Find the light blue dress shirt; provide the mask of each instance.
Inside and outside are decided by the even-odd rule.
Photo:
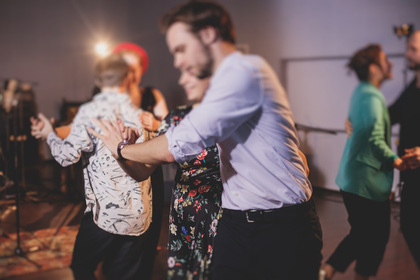
[[[210,86],[201,104],[190,112],[177,127],[171,127],[166,133],[169,145],[169,150],[177,162],[182,162],[192,158],[199,153],[206,147],[217,144],[219,148],[223,186],[222,203],[223,208],[240,210],[259,209],[273,209],[296,204],[308,201],[312,194],[312,187],[306,176],[303,163],[298,153],[298,139],[292,114],[286,94],[271,67],[261,57],[253,55],[244,55],[238,52],[234,52],[223,60],[210,82]]]

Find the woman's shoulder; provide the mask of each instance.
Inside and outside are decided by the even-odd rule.
[[[176,125],[190,112],[192,108],[192,106],[184,105],[183,106],[179,106],[175,108],[171,109],[168,115],[165,119],[171,123],[175,124]]]
[[[185,105],[186,106],[180,106],[170,110],[169,114],[163,119],[158,130],[157,136],[162,134],[165,133],[170,126],[177,126],[187,114],[191,111],[192,107],[193,106],[189,106]]]

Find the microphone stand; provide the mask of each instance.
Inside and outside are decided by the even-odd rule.
[[[42,266],[28,258],[25,253],[22,249],[20,245],[20,189],[18,185],[12,183],[15,188],[15,196],[16,218],[16,247],[13,254],[25,259],[36,266],[36,267],[41,268]],[[17,139],[18,141],[18,127],[17,123],[18,113],[18,109],[14,107],[13,112],[13,116],[14,114],[13,121],[14,133],[13,137],[14,143],[14,165],[15,177],[14,181],[17,182],[19,177],[19,173],[18,148]],[[40,249],[37,247],[33,250],[29,250],[32,252],[38,251]],[[14,255],[8,256],[2,256],[5,258],[13,256]],[[7,133],[7,137],[11,136]],[[9,137],[8,141],[9,143],[10,138]],[[8,131],[9,133],[9,128]]]

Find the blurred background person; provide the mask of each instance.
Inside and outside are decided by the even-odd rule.
[[[149,178],[139,183],[123,171],[108,150],[104,149],[103,142],[88,133],[86,127],[93,127],[92,118],[106,119],[115,121],[120,119],[125,125],[142,129],[139,117],[141,110],[132,104],[127,90],[130,83],[129,67],[121,54],[116,53],[100,60],[95,67],[95,79],[101,90],[91,101],[82,105],[78,111],[73,121],[70,133],[64,140],[58,137],[54,131],[51,123],[41,113],[39,116],[43,125],[41,129],[31,131],[35,137],[45,139],[50,147],[52,156],[61,166],[67,166],[75,163],[82,159],[85,184],[85,191],[86,209],[75,242],[71,266],[75,279],[95,279],[94,273],[99,263],[103,261],[103,272],[107,279],[128,279],[143,278],[144,266],[142,262],[155,257],[150,255],[147,236],[151,234],[148,230],[152,220],[152,203],[151,186]],[[31,119],[35,126],[37,121]],[[137,140],[142,141],[144,136]]]
[[[147,69],[149,64],[149,60],[147,52],[139,45],[129,42],[125,42],[117,45],[111,53],[120,53],[129,66],[128,82],[127,91],[134,106],[142,109],[139,119],[145,129],[149,132],[151,138],[155,134],[155,130],[159,127],[161,119],[167,115],[168,111],[165,99],[160,91],[152,87],[140,87],[141,78]],[[160,234],[163,210],[164,196],[164,192],[163,188],[164,184],[162,166],[157,166],[151,177],[153,201],[153,214],[152,223],[149,230],[151,234],[147,235],[150,241],[146,242],[150,257],[142,263],[145,279],[149,279],[152,274],[155,256]],[[72,128],[72,123],[54,128],[56,133],[59,138],[64,139],[68,136]],[[32,126],[32,130],[38,130],[42,128],[42,122],[35,122]]]
[[[172,192],[169,217],[168,262],[168,279],[211,279],[213,248],[218,223],[221,213],[221,196],[223,189],[221,180],[218,150],[215,145],[205,149],[196,157],[188,161],[177,163],[178,167]],[[177,126],[190,111],[201,102],[209,83],[209,78],[200,79],[183,70],[178,83],[184,88],[188,100],[194,102],[194,106],[184,106],[174,109],[162,122],[157,134],[162,135],[172,126]]]
[[[141,121],[145,129],[152,131],[156,131],[160,125],[160,121],[168,114],[168,110],[166,101],[163,95],[158,89],[151,87],[141,87],[140,85],[141,79],[148,67],[149,63],[149,59],[145,50],[138,45],[130,42],[124,42],[117,45],[113,50],[114,53],[122,53],[125,59],[130,66],[132,81],[130,84],[129,92],[134,105],[143,109],[143,112],[141,116]]]
[[[366,279],[375,275],[382,260],[389,237],[390,227],[390,203],[389,198],[391,191],[393,179],[393,167],[401,170],[405,170],[405,163],[390,149],[390,121],[384,97],[379,89],[382,83],[388,79],[392,78],[392,65],[388,60],[380,45],[372,44],[357,51],[350,60],[348,67],[356,73],[360,83],[356,88],[350,101],[349,118],[353,126],[353,132],[347,141],[340,164],[336,182],[340,189],[348,215],[348,219],[351,228],[350,232],[341,242],[327,262],[324,268],[327,279],[331,279],[336,271],[344,272],[352,262],[356,261],[356,269],[355,279]]]
[[[389,112],[391,125],[399,123],[400,127],[398,149],[398,153],[405,162],[408,168],[407,170],[400,172],[400,180],[402,184],[400,203],[400,224],[403,235],[419,269],[420,269],[420,241],[418,237],[420,234],[419,217],[420,213],[420,205],[417,198],[420,197],[420,189],[418,186],[420,182],[420,131],[418,127],[420,116],[420,110],[417,109],[420,102],[420,29],[408,36],[405,55],[408,62],[409,69],[415,71],[415,76],[412,82],[403,91],[396,101],[388,108]],[[345,125],[348,136],[353,132],[352,123],[347,119]]]
[[[420,112],[419,108],[420,104],[420,29],[408,36],[405,56],[408,62],[408,68],[416,72],[413,80],[394,103],[389,108],[390,119],[392,124],[400,123],[399,144],[399,153],[409,168],[400,174],[403,185],[401,193],[400,207],[400,222],[401,230],[419,269],[420,269],[420,205],[419,201],[420,193],[420,131],[419,127],[420,121]]]

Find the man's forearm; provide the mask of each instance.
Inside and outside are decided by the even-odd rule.
[[[128,160],[123,160],[119,159],[117,161],[120,166],[125,172],[126,173],[135,180],[139,182],[143,181],[149,178],[157,166],[158,165],[149,165],[141,163]]]
[[[126,146],[121,150],[121,154],[125,159],[137,162],[156,165],[174,162],[174,156],[169,152],[167,139],[165,135],[162,135],[155,138],[145,142]]]

